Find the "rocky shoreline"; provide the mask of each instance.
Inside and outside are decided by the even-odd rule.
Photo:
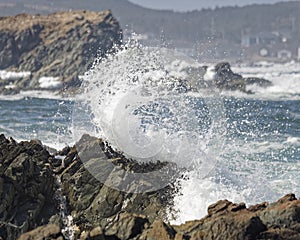
[[[17,239],[107,239],[248,239],[300,239],[300,199],[296,198],[294,194],[287,195],[273,203],[261,203],[254,206],[246,207],[244,203],[233,203],[227,200],[221,200],[209,206],[207,216],[201,219],[187,222],[180,225],[172,225],[168,223],[167,215],[172,207],[172,196],[176,190],[170,185],[156,191],[151,191],[144,193],[124,192],[110,187],[98,181],[85,167],[78,153],[78,148],[86,148],[90,154],[84,158],[93,161],[97,161],[100,167],[99,172],[104,169],[105,163],[110,162],[126,171],[147,172],[166,165],[161,162],[143,165],[126,158],[120,153],[114,151],[102,140],[86,135],[73,147],[67,147],[59,151],[45,147],[40,141],[36,140],[17,142],[13,139],[0,134],[0,239],[12,240]],[[114,174],[116,181],[123,181]]]
[[[36,90],[46,90],[57,92],[61,95],[73,95],[80,91],[80,87],[82,82],[82,78],[86,71],[90,69],[96,58],[103,57],[107,54],[114,51],[114,46],[121,46],[123,35],[119,24],[110,11],[99,12],[85,11],[69,11],[67,12],[58,12],[47,15],[37,15],[21,14],[14,16],[0,18],[0,94],[5,95],[17,94],[21,91]],[[228,62],[217,63],[214,69],[215,77],[213,80],[213,86],[221,90],[240,91],[246,93],[253,93],[246,88],[255,84],[261,87],[267,87],[272,85],[271,82],[265,79],[253,78],[245,78],[236,73],[233,73]],[[211,83],[205,81],[204,76],[207,72],[207,67],[204,66],[199,69],[187,68],[188,79],[179,79],[175,80],[186,90],[197,91],[197,87],[204,88]]]
[[[69,11],[65,12],[58,12],[48,15],[37,15],[21,14],[14,16],[0,18],[0,70],[8,71],[11,76],[3,77],[0,76],[0,93],[5,94],[15,94],[22,90],[32,90],[43,89],[61,91],[68,88],[68,92],[76,91],[80,83],[80,76],[84,74],[92,65],[95,58],[103,56],[109,51],[111,51],[113,46],[121,43],[122,39],[122,33],[119,24],[110,11],[99,12],[85,11]],[[20,74],[10,74],[15,72]]]

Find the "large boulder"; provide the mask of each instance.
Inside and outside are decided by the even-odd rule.
[[[114,44],[119,44],[123,38],[119,24],[110,11],[101,12],[83,11],[69,11],[67,12],[59,12],[48,15],[34,15],[22,14],[11,17],[4,17],[0,18],[0,69],[16,71],[30,71],[32,74],[16,81],[12,81],[18,89],[39,89],[44,88],[53,89],[76,88],[80,83],[79,76],[84,74],[92,65],[96,57],[104,56],[107,52],[111,50]]]
[[[62,233],[61,229],[58,225],[52,224],[47,224],[49,225],[40,226],[33,230],[28,232],[21,235],[18,240],[42,240],[40,239],[47,240],[64,240],[65,238]]]
[[[261,87],[268,87],[272,85],[272,83],[268,80],[261,78],[249,77],[251,78],[245,78],[241,75],[233,72],[229,63],[227,62],[220,62],[222,63],[218,63],[215,67],[215,77],[214,81],[217,87],[224,90],[237,90],[248,93],[252,93],[251,91],[247,91],[246,87],[248,86],[246,85],[253,85],[255,84]]]
[[[113,232],[118,230],[112,230],[110,223],[123,218],[128,220],[129,224],[152,222],[157,219],[166,219],[167,209],[172,204],[172,187],[167,185],[162,189],[158,189],[146,192],[135,192],[125,191],[119,188],[126,177],[126,173],[134,171],[142,172],[148,172],[154,169],[162,167],[165,163],[142,164],[126,158],[120,153],[113,150],[104,142],[100,139],[84,135],[76,145],[76,146],[70,149],[65,159],[58,164],[55,170],[60,175],[62,184],[62,189],[69,204],[70,213],[73,217],[73,223],[78,226],[77,237],[84,231],[87,232],[98,226],[109,234],[113,235]],[[103,178],[111,179],[116,183],[115,187],[106,184],[94,173],[99,173]],[[136,217],[132,220],[128,219],[128,215],[124,213],[141,215],[146,217]],[[95,171],[92,172],[88,170],[89,163]],[[120,168],[124,169],[121,175],[117,173]],[[145,182],[146,186],[151,186],[150,182]],[[121,233],[116,233],[120,239]],[[114,228],[118,228],[118,223]],[[126,237],[121,237],[121,239],[126,239]],[[136,227],[131,231],[135,231]],[[147,218],[147,220],[142,219]]]
[[[182,70],[187,77],[182,79],[174,77],[175,86],[178,91],[185,92],[189,91],[194,92],[205,89],[218,89],[223,90],[236,91],[236,90],[250,94],[254,92],[247,90],[247,86],[256,85],[264,88],[272,86],[272,82],[263,78],[249,77],[244,77],[241,75],[233,72],[229,63],[227,62],[221,62],[212,67],[204,66],[193,67],[193,65]]]

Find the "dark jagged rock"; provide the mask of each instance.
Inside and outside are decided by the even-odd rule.
[[[112,219],[110,224],[107,225],[104,231],[105,236],[112,237],[116,237],[121,240],[125,240],[134,238],[142,233],[144,229],[148,228],[149,224],[149,221],[145,216],[141,215],[143,216],[134,215],[126,213],[120,213],[120,214]]]
[[[222,200],[208,207],[209,214],[205,217],[199,220],[189,221],[180,225],[171,225],[157,218],[152,224],[146,216],[123,212],[107,219],[107,223],[105,227],[99,226],[94,226],[78,232],[78,239],[84,240],[91,239],[128,239],[143,240],[147,239],[174,240],[216,240],[230,239],[243,240],[248,239],[267,240],[271,239],[294,240],[299,239],[300,235],[300,222],[299,218],[300,200],[287,199],[292,195],[288,195],[277,202],[270,204],[258,204],[265,207],[252,207],[246,208],[244,204],[235,204],[226,200]],[[43,232],[50,234],[48,229],[48,225],[38,228],[40,232],[44,228]],[[21,236],[21,239],[29,239],[22,236],[31,236],[36,230]],[[58,230],[58,227],[53,228]]]
[[[52,224],[47,224],[49,225],[41,226],[33,230],[21,235],[19,238],[19,240],[42,240],[40,239],[47,240],[63,240],[65,239],[63,235],[59,226]]]
[[[39,82],[40,77],[57,77],[62,84],[56,87],[60,89],[69,88],[76,88],[80,84],[79,75],[83,75],[92,64],[96,56],[102,56],[106,53],[111,50],[114,44],[119,44],[122,38],[122,35],[119,24],[110,11],[101,12],[81,11],[69,11],[67,12],[59,12],[48,15],[34,15],[22,14],[11,17],[2,17],[0,20],[0,69],[4,69],[16,71],[30,71],[32,74],[28,77],[23,78],[13,81],[17,89],[38,89],[42,88]],[[1,89],[7,93],[13,93],[18,90],[8,92],[2,85]]]
[[[42,225],[46,226],[36,230],[40,234],[52,234],[53,226],[51,228],[46,224],[53,223],[62,229],[61,221],[62,215],[59,208],[59,202],[57,198],[58,187],[57,178],[61,180],[61,190],[65,195],[68,209],[63,209],[65,213],[69,212],[73,218],[73,222],[70,228],[74,228],[76,239],[84,232],[88,232],[89,236],[95,234],[94,228],[99,227],[108,236],[114,236],[120,239],[126,239],[140,234],[146,226],[158,218],[166,219],[166,210],[172,200],[170,187],[166,186],[162,189],[145,193],[127,193],[120,190],[111,188],[95,178],[86,168],[79,156],[78,149],[86,150],[85,161],[92,161],[93,164],[96,158],[101,171],[110,174],[116,174],[108,172],[105,166],[110,165],[123,168],[125,172],[130,171],[146,172],[163,167],[164,163],[142,164],[126,158],[121,154],[116,152],[100,139],[84,135],[76,147],[64,149],[56,153],[67,154],[63,159],[61,155],[57,157],[51,155],[39,141],[22,142],[18,143],[11,139],[7,139],[1,134],[0,141],[0,222],[0,237],[8,240],[15,239],[22,233],[29,231]],[[29,239],[36,232],[27,235],[22,239]],[[122,178],[117,178],[117,181],[122,181]],[[113,180],[115,175],[111,175]]]
[[[249,77],[248,78],[244,78],[246,85],[254,85],[254,84],[261,87],[268,87],[272,86],[272,83],[270,81],[263,78]]]
[[[244,204],[234,204],[226,200],[219,201],[216,203],[208,207],[208,215],[204,218],[200,220],[190,221],[179,226],[174,226],[175,230],[187,238],[177,238],[180,239],[261,239],[299,239],[300,235],[299,227],[300,219],[300,200],[297,200],[293,194],[289,194],[277,202],[270,204],[264,203],[246,208]]]
[[[15,239],[22,233],[47,223],[52,215],[56,213],[56,202],[54,197],[55,179],[49,165],[49,160],[51,157],[42,145],[37,141],[23,142],[17,143],[12,139],[6,139],[4,135],[0,135],[0,237],[8,240]]]
[[[242,75],[233,72],[229,63],[227,62],[220,62],[222,63],[218,63],[215,67],[216,76],[214,80],[217,87],[221,89],[228,90],[239,90],[243,92],[249,93],[253,93],[251,92],[246,90],[246,86],[249,85],[253,85],[255,84],[262,87],[268,87],[272,85],[272,83],[268,80],[261,78],[257,78],[253,77],[249,78],[243,78]]]
[[[166,211],[172,201],[172,193],[170,187],[147,193],[127,193],[107,186],[99,181],[84,166],[79,149],[92,150],[87,152],[85,156],[91,160],[96,159],[101,162],[110,162],[119,167],[129,170],[147,171],[160,167],[163,163],[143,165],[127,158],[112,149],[102,140],[85,135],[74,148],[66,148],[58,153],[67,154],[65,158],[52,156],[37,140],[17,143],[12,139],[7,139],[4,135],[0,135],[0,238],[9,240],[18,239],[55,239],[63,240],[69,237],[66,233],[65,227],[71,229],[74,234],[74,239],[154,239],[189,240],[204,239],[242,239],[281,239],[290,240],[300,239],[300,199],[296,198],[294,194],[289,194],[273,203],[263,203],[247,208],[244,203],[235,204],[227,200],[221,200],[209,206],[207,216],[199,220],[189,221],[180,225],[171,225],[166,222]],[[63,217],[58,206],[57,194],[58,186],[55,181],[58,176],[61,180],[61,190],[65,195],[68,209],[63,209],[72,215],[73,221],[67,226],[62,223]],[[120,177],[115,181],[123,181]]]
[[[126,192],[104,185],[102,181],[97,180],[97,177],[87,170],[87,164],[92,164],[94,169],[99,168],[99,174],[108,179],[113,179],[117,182],[116,186],[123,181],[126,174],[121,176],[117,175],[115,169],[123,168],[125,172],[130,171],[146,172],[155,169],[156,167],[163,166],[163,163],[143,165],[131,160],[127,159],[121,154],[112,150],[102,140],[85,135],[76,145],[76,148],[71,149],[66,157],[64,163],[68,162],[61,172],[61,177],[63,186],[63,190],[69,203],[71,213],[74,218],[74,224],[80,226],[80,232],[85,231],[87,232],[98,225],[106,235],[112,235],[118,225],[112,228],[111,223],[121,218],[128,219],[129,225],[142,222],[144,223],[151,222],[158,218],[166,219],[166,209],[172,201],[171,195],[171,189],[168,185],[163,189],[159,189],[151,192],[143,193]],[[134,219],[129,218],[125,213],[142,215],[146,217],[134,217]],[[126,237],[120,237],[123,233],[117,233],[119,239],[126,239]],[[76,151],[84,152],[78,155]],[[123,228],[129,231],[129,226]],[[137,231],[134,224],[133,228]],[[147,220],[142,220],[147,217]]]
[[[139,236],[136,238],[141,240],[152,239],[160,239],[171,240],[175,238],[176,232],[173,227],[168,224],[165,223],[161,220],[156,220],[152,225]]]
[[[295,226],[299,224],[300,222],[300,210],[299,205],[300,201],[296,199],[294,194],[290,194],[280,199],[276,202],[271,204],[263,211],[259,214],[259,216],[267,227],[270,228],[278,228],[288,226]]]

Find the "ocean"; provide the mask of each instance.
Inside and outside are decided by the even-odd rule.
[[[83,133],[99,136],[109,141],[112,145],[129,157],[142,161],[149,161],[156,159],[175,162],[182,168],[186,178],[178,180],[178,192],[174,199],[175,218],[170,219],[174,224],[203,217],[209,204],[221,199],[226,199],[236,202],[244,202],[248,205],[263,201],[274,201],[279,197],[292,192],[299,196],[300,192],[300,107],[300,62],[279,63],[259,62],[252,64],[232,65],[232,70],[245,76],[263,77],[273,82],[273,86],[266,89],[255,86],[249,87],[255,94],[207,89],[197,92],[182,92],[172,85],[175,78],[188,78],[185,68],[203,64],[180,54],[164,50],[131,48],[124,50],[95,65],[84,77],[83,91],[80,95],[67,99],[49,92],[25,92],[12,96],[0,96],[0,132],[19,141],[39,138],[43,144],[60,150],[65,146],[74,144]]]

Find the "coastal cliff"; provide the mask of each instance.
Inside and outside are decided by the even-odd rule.
[[[0,70],[22,73],[5,78],[0,73],[0,92],[4,93],[16,93],[21,90],[52,89],[60,90],[68,88],[76,88],[80,83],[79,76],[84,74],[92,65],[96,57],[102,56],[112,49],[113,45],[121,43],[122,37],[122,33],[119,24],[110,11],[99,12],[85,11],[70,11],[66,12],[59,12],[48,15],[35,15],[21,14],[14,16],[0,18]]]
[[[144,193],[126,193],[109,187],[100,182],[86,170],[78,154],[77,149],[82,148],[89,150],[89,160],[96,161],[103,170],[106,162],[112,162],[128,171],[146,172],[161,166],[162,163],[143,165],[125,158],[122,154],[113,151],[106,143],[99,139],[85,135],[75,147],[67,147],[59,151],[45,147],[37,140],[19,142],[0,134],[0,238],[8,240],[17,239],[23,240],[28,239],[128,239],[174,239],[178,240],[193,239],[300,239],[300,200],[296,198],[294,194],[289,194],[273,203],[262,203],[248,207],[243,203],[233,203],[227,200],[221,200],[208,207],[207,216],[201,219],[187,222],[180,225],[172,225],[167,222],[166,214],[168,208],[172,207],[172,197],[174,190],[171,185],[156,191]],[[122,178],[116,176],[116,181],[122,181]]]

